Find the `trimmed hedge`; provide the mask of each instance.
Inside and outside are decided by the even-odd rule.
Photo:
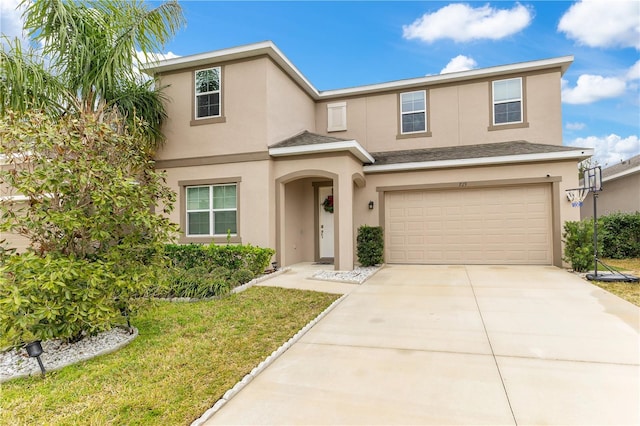
[[[249,245],[227,245],[221,246],[192,244],[186,245],[168,244],[165,252],[170,260],[171,266],[164,278],[150,290],[150,295],[157,297],[180,297],[201,298],[225,295],[233,288],[248,282],[265,271],[275,251],[269,248],[262,248]]]
[[[165,254],[172,260],[173,266],[183,269],[190,269],[196,267],[203,266],[210,269],[217,267],[223,267],[233,271],[241,269],[246,269],[252,272],[254,276],[262,274],[267,268],[273,255],[275,254],[275,250],[268,248],[255,247],[250,245],[206,245],[190,244],[186,245],[170,244],[166,246]]]
[[[634,213],[616,213],[598,218],[598,252],[600,257],[619,259],[640,257],[640,212]],[[565,222],[563,235],[565,246],[563,259],[570,264],[575,271],[583,272],[593,268],[593,219],[586,219],[581,221],[573,221]]]
[[[372,266],[383,263],[384,259],[384,246],[383,231],[381,227],[372,227],[364,225],[358,229],[357,242],[357,255],[359,263],[363,266]]]

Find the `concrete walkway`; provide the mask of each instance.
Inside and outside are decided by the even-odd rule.
[[[217,412],[206,424],[406,424],[631,425],[640,425],[640,309],[559,268],[551,267],[501,266],[387,266],[361,286],[348,287],[350,294],[320,322]],[[269,283],[286,282],[292,277],[285,274]]]

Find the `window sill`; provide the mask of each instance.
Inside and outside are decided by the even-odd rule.
[[[511,129],[526,128],[530,127],[528,122],[524,122],[522,123],[505,124],[495,125],[490,125],[487,130],[490,131],[504,130]]]
[[[226,121],[226,117],[222,116],[220,117],[215,117],[203,119],[193,120],[190,121],[190,126],[195,126],[213,124],[221,123],[225,123]]]
[[[418,132],[414,133],[400,134],[396,135],[396,140],[401,139],[419,138],[422,137],[431,137],[432,135],[433,134],[429,131],[425,131],[427,132]]]
[[[208,236],[186,236],[182,235],[178,240],[178,243],[183,244],[193,243],[206,244],[214,243],[217,244],[223,244],[228,242],[232,244],[242,244],[241,236],[232,236],[229,241],[228,241],[226,236],[218,236],[214,237]]]

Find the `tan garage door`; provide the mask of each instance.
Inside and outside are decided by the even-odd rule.
[[[552,264],[551,205],[550,185],[529,185],[521,187],[510,187],[387,192],[385,200],[385,226],[386,262],[393,263],[442,264]]]

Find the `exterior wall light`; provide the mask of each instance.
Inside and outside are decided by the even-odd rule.
[[[374,209],[374,201],[369,201],[368,206],[369,209],[372,210]]]
[[[46,372],[43,364],[39,356],[43,353],[43,349],[41,345],[41,341],[37,340],[29,343],[24,346],[30,358],[31,357],[35,357],[39,365],[43,378]]]

